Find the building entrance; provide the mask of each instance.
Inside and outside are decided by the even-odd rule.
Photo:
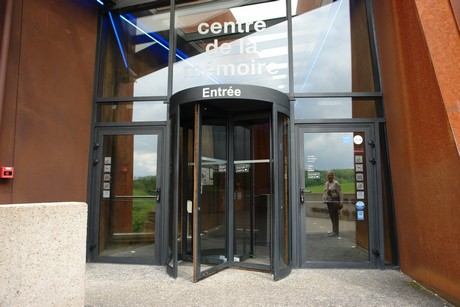
[[[170,254],[167,272],[176,277],[178,261],[193,261],[193,281],[197,281],[209,275],[231,266],[261,270],[273,273],[276,280],[290,273],[291,265],[289,219],[290,213],[288,171],[289,100],[284,94],[268,89],[246,86],[235,86],[232,90],[238,90],[242,95],[238,98],[205,99],[202,93],[212,93],[214,88],[197,88],[178,93],[171,98],[172,147],[170,183],[170,225]]]
[[[377,162],[373,124],[362,125],[331,125],[305,126],[298,129],[300,168],[299,177],[301,189],[301,196],[299,209],[301,218],[301,263],[305,266],[345,266],[376,267],[382,259],[380,243],[384,240],[381,238],[379,200],[376,178]]]

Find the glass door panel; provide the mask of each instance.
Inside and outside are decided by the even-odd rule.
[[[235,121],[233,125],[234,191],[233,195],[234,209],[234,260],[238,262],[244,261],[250,263],[270,265],[270,241],[271,198],[270,145],[270,129],[268,117],[239,121]]]
[[[288,140],[289,132],[289,120],[287,116],[278,112],[276,127],[277,156],[277,167],[275,175],[277,182],[276,189],[277,201],[274,219],[275,223],[275,238],[276,242],[274,250],[274,279],[278,280],[285,277],[290,274],[292,268],[291,259],[291,252],[290,239],[291,233],[289,220],[290,216],[289,185],[289,165],[288,152],[289,144]]]
[[[167,263],[166,268],[167,272],[171,277],[176,278],[178,274],[179,250],[179,245],[178,243],[181,239],[181,230],[179,222],[179,209],[178,203],[180,203],[179,196],[179,178],[178,173],[179,165],[178,152],[179,154],[178,145],[178,136],[177,117],[175,113],[171,117],[170,131],[172,140],[170,144],[169,175],[170,184],[169,185],[169,201],[166,207],[165,215],[167,218],[167,248],[166,252],[167,258]]]
[[[304,199],[305,213],[305,236],[306,262],[370,262],[369,245],[369,201],[368,170],[366,152],[366,130],[356,131],[304,132],[301,139],[303,140],[302,169],[301,182],[303,182],[301,195]],[[334,198],[336,191],[339,197]]]
[[[143,262],[155,262],[155,246],[158,235],[156,231],[157,207],[161,198],[158,171],[158,152],[159,134],[124,134],[112,135],[104,134],[102,138],[102,156],[99,165],[100,187],[99,208],[98,256],[116,258],[136,258]]]
[[[227,119],[214,116],[214,109],[195,104],[194,126],[184,124],[184,129],[182,135],[187,146],[183,147],[183,158],[187,163],[186,168],[187,172],[183,174],[184,195],[188,197],[183,200],[182,231],[184,239],[183,252],[187,257],[185,259],[193,260],[193,281],[197,281],[221,269],[226,268],[229,257],[228,244],[228,209],[230,205],[227,200],[229,192],[228,177]]]
[[[224,125],[203,125],[201,132],[202,141],[201,150],[201,184],[200,193],[201,199],[199,211],[200,235],[199,233],[201,264],[219,264],[227,261],[226,240],[227,176],[227,127]],[[207,268],[204,265],[202,269]]]

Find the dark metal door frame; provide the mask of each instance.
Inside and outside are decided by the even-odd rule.
[[[298,262],[301,267],[337,267],[350,268],[355,267],[362,268],[384,268],[384,253],[382,211],[382,194],[378,178],[380,171],[380,151],[378,147],[380,143],[378,133],[378,124],[371,122],[358,122],[356,123],[322,123],[300,124],[296,125],[295,130],[295,138],[297,139],[296,160],[296,187],[293,191],[298,210],[297,231],[300,235],[296,243],[298,247]],[[343,262],[333,262],[329,263],[325,262],[310,263],[306,261],[306,248],[304,238],[303,240],[306,227],[305,221],[306,213],[305,205],[299,202],[301,195],[299,187],[304,186],[304,175],[305,171],[303,163],[304,146],[303,139],[303,133],[328,133],[355,132],[357,131],[363,131],[366,136],[365,142],[366,150],[366,167],[369,189],[372,193],[368,192],[369,209],[369,225],[368,229],[369,239],[369,262],[365,263]]]
[[[132,127],[96,127],[94,131],[94,141],[92,155],[92,165],[88,191],[89,191],[90,207],[88,217],[88,261],[94,262],[127,263],[141,263],[158,264],[162,263],[162,256],[160,251],[164,249],[165,241],[165,236],[157,234],[162,234],[163,225],[162,220],[165,213],[162,205],[166,200],[165,194],[160,198],[157,203],[155,232],[156,238],[154,256],[149,260],[124,257],[107,257],[98,255],[99,237],[99,227],[100,207],[101,203],[100,196],[102,192],[101,185],[102,178],[101,175],[101,169],[103,166],[103,140],[104,136],[128,135],[158,135],[157,156],[157,189],[163,190],[165,179],[162,173],[164,172],[162,167],[164,159],[163,155],[165,138],[164,127],[160,126],[134,126]]]

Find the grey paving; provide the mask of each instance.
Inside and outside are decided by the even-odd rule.
[[[86,287],[85,306],[92,306],[256,306],[452,306],[437,295],[421,287],[410,278],[396,270],[336,269],[296,269],[286,278],[280,281],[274,282],[271,275],[267,273],[237,269],[227,269],[196,283],[192,283],[191,278],[192,269],[190,264],[184,263],[179,266],[179,277],[175,279],[169,277],[162,266],[89,263],[86,267]]]

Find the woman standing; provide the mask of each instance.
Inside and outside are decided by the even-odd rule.
[[[329,232],[329,236],[334,237],[339,236],[339,217],[338,212],[343,206],[343,195],[341,189],[340,183],[334,179],[334,173],[331,171],[327,171],[327,180],[325,184],[323,195],[323,201],[327,204],[328,210],[332,224],[332,232]]]

